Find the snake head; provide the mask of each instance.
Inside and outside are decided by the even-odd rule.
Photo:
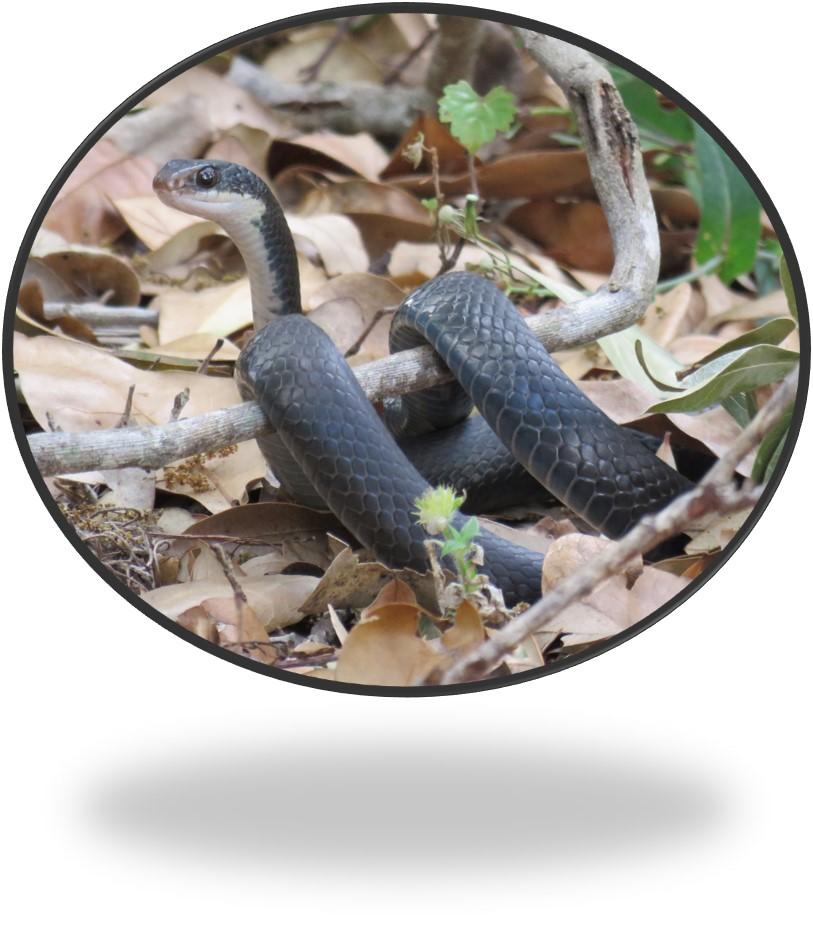
[[[153,180],[153,190],[163,203],[184,212],[221,223],[239,219],[250,220],[264,212],[268,191],[264,182],[244,166],[218,160],[196,160],[176,159],[168,162],[162,167]]]

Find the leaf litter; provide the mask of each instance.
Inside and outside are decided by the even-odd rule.
[[[25,418],[30,431],[91,431],[122,423],[157,424],[237,404],[233,364],[252,332],[250,293],[241,258],[219,226],[164,207],[152,194],[152,176],[165,158],[213,156],[245,163],[277,188],[296,241],[304,309],[357,365],[385,357],[391,312],[411,289],[439,273],[442,264],[432,213],[422,202],[440,192],[449,205],[461,205],[474,179],[487,209],[482,225],[502,253],[467,242],[454,259],[456,269],[475,269],[508,289],[525,312],[543,312],[560,301],[536,281],[592,289],[603,283],[612,265],[611,243],[581,148],[559,138],[568,124],[565,98],[541,72],[529,71],[519,102],[524,111],[564,108],[566,113],[524,118],[497,146],[471,138],[472,162],[448,125],[423,112],[397,142],[367,133],[299,132],[290,119],[261,105],[214,62],[196,66],[157,90],[95,145],[68,180],[45,218],[20,291],[13,359]],[[149,471],[133,468],[48,479],[49,490],[84,542],[120,581],[193,634],[257,662],[316,677],[363,684],[407,686],[430,677],[488,638],[491,624],[467,601],[443,619],[432,576],[385,567],[360,548],[331,515],[280,502],[254,441]],[[798,348],[798,335],[778,271],[761,287],[743,265],[749,249],[731,225],[709,231],[691,186],[677,182],[647,159],[665,261],[660,274],[684,279],[662,289],[634,333],[555,356],[591,399],[619,423],[655,434],[663,458],[718,457],[741,431],[735,409],[721,406],[715,391],[750,393],[779,376]],[[527,640],[505,662],[501,672],[522,672],[560,660],[626,630],[679,593],[734,537],[747,516],[736,513],[690,533],[681,553],[611,578]],[[398,81],[421,84],[432,17],[411,13],[380,16],[377,22],[338,37],[335,23],[289,30],[255,52],[269,73],[294,83],[319,62],[319,80],[383,80],[395,60],[407,60]],[[500,523],[481,519],[491,531],[545,552],[544,585],[548,590],[608,544],[561,508],[527,505]],[[696,274],[692,251],[697,235],[726,253],[726,277]],[[659,389],[650,378],[658,373],[666,386],[733,354],[731,366],[678,393]],[[761,477],[773,464],[782,439],[758,454]],[[109,326],[81,316],[93,302],[109,313]],[[508,127],[504,97],[495,95],[491,117]],[[705,171],[732,175],[704,149]],[[144,309],[147,324],[133,324],[123,316],[129,308]],[[755,469],[752,455],[738,467],[743,478]],[[516,277],[500,272],[506,257]]]

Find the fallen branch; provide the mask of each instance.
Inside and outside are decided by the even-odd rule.
[[[423,110],[432,110],[434,101],[424,88],[412,88],[357,81],[338,84],[323,82],[292,84],[279,81],[267,71],[240,56],[234,56],[227,77],[234,84],[250,93],[258,102],[285,115],[301,130],[306,132],[327,127],[339,132],[351,134],[361,132],[400,136]]]
[[[591,296],[526,320],[531,329],[550,352],[576,347],[629,326],[642,315],[653,298],[659,263],[659,244],[654,210],[643,170],[636,132],[607,71],[579,48],[527,31],[519,31],[531,54],[545,67],[565,91],[582,129],[590,169],[603,210],[607,217],[616,255],[611,281]],[[165,426],[65,435],[34,435],[28,440],[39,468],[45,476],[114,467],[135,466],[155,468],[184,457],[243,441],[270,430],[257,404],[249,403]],[[369,399],[376,401],[451,381],[451,376],[431,348],[422,348],[403,352],[359,368],[356,373]],[[239,57],[232,66],[241,68]]]
[[[798,370],[787,376],[768,402],[696,488],[678,498],[658,513],[644,518],[623,538],[613,543],[598,557],[587,564],[506,626],[446,670],[429,674],[427,684],[457,684],[482,678],[491,672],[526,639],[551,621],[574,602],[589,595],[602,582],[625,569],[631,560],[682,531],[699,518],[754,506],[764,492],[764,485],[757,487],[747,480],[738,488],[733,481],[736,468],[744,456],[757,447],[770,429],[778,423],[794,400],[798,383]]]
[[[158,323],[158,310],[133,306],[117,306],[94,302],[66,302],[44,301],[43,306],[43,315],[46,320],[52,320],[67,315],[82,321],[92,327],[108,327],[131,328],[146,325],[155,327]]]
[[[566,335],[569,343],[585,343],[634,324],[645,312],[653,298],[660,265],[660,247],[657,220],[643,166],[637,130],[627,111],[608,71],[584,50],[557,39],[517,27],[516,31],[528,52],[548,73],[564,92],[578,123],[594,186],[609,226],[614,252],[614,265],[609,282],[591,296],[577,303],[554,310],[549,314],[555,329]]]
[[[249,92],[257,101],[282,113],[300,130],[307,131],[329,128],[342,133],[368,132],[373,134],[401,136],[421,112],[433,112],[444,86],[462,78],[470,78],[484,32],[482,21],[471,17],[439,15],[436,29],[432,32],[435,42],[423,87],[394,86],[387,78],[382,82],[355,81],[339,84],[331,82],[308,80],[296,84],[278,81],[266,70],[239,56],[234,57],[227,76],[232,83]],[[342,39],[341,25],[322,55],[330,55],[331,43]],[[419,47],[432,40],[426,38]]]

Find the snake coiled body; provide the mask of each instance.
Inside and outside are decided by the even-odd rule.
[[[424,464],[435,483],[443,479],[437,465],[450,461],[455,485],[466,488],[466,467],[471,463],[485,486],[516,485],[520,494],[536,481],[597,529],[613,538],[622,535],[644,514],[657,510],[691,485],[628,432],[619,428],[574,385],[533,335],[509,300],[491,282],[471,273],[448,273],[420,287],[403,302],[392,323],[391,346],[394,351],[429,342],[450,369],[457,383],[406,396],[392,419],[405,432],[434,427]],[[282,211],[264,184],[247,170],[227,163],[174,161],[156,176],[156,192],[169,204],[222,223],[246,259],[259,331],[241,353],[236,373],[243,393],[259,402],[276,434],[257,440],[286,491],[301,502],[327,505],[357,538],[389,566],[426,569],[425,531],[415,522],[415,500],[429,484],[382,423],[341,354],[325,333],[300,313],[295,250]],[[508,604],[539,597],[543,555],[484,532],[477,538],[485,554],[484,572],[503,590]],[[409,438],[403,445],[421,466],[421,439]],[[466,419],[473,404],[482,416]]]

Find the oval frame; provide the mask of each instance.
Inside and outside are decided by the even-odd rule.
[[[322,9],[257,26],[210,45],[176,63],[137,90],[112,111],[86,136],[57,174],[40,201],[27,228],[14,263],[7,296],[3,326],[2,366],[7,403],[17,446],[37,493],[59,529],[93,571],[138,611],[187,642],[226,661],[258,673],[311,688],[355,694],[391,697],[418,697],[460,694],[510,686],[553,674],[588,661],[630,640],[672,612],[705,585],[730,559],[760,519],[780,483],[794,451],[804,415],[810,372],[810,326],[807,301],[798,261],[782,219],[762,183],[733,144],[694,104],[647,70],[605,46],[558,27],[513,14],[469,6],[424,2],[416,3],[373,3]],[[236,654],[199,637],[154,609],[119,581],[84,544],[51,497],[30,451],[16,399],[12,343],[17,296],[28,255],[44,216],[67,179],[95,143],[118,121],[152,92],[190,68],[226,50],[290,28],[353,15],[399,12],[426,12],[465,16],[522,27],[556,37],[623,67],[683,108],[725,151],[751,186],[772,224],[784,252],[799,310],[800,358],[799,382],[787,441],[766,490],[732,540],[721,551],[713,564],[685,586],[681,592],[641,621],[566,660],[518,674],[447,686],[391,687],[324,680],[279,669]]]

